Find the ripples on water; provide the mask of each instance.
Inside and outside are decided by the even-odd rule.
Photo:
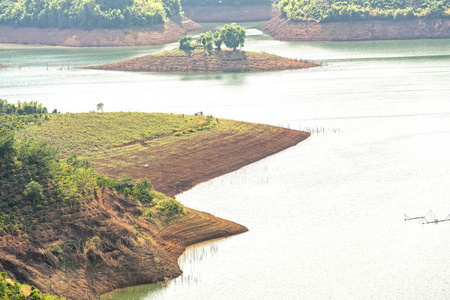
[[[130,288],[114,295],[114,299],[388,299],[448,298],[450,266],[448,246],[450,239],[450,222],[426,225],[403,221],[403,215],[424,215],[431,209],[440,219],[450,214],[450,143],[450,40],[439,40],[297,43],[276,41],[258,32],[256,23],[245,49],[325,62],[323,67],[306,70],[245,74],[163,74],[92,71],[73,69],[78,66],[105,63],[171,48],[176,45],[151,47],[74,49],[38,47],[0,46],[0,63],[22,68],[0,70],[0,97],[10,100],[38,100],[51,109],[73,112],[95,110],[97,102],[103,102],[107,111],[154,111],[192,114],[200,110],[217,117],[257,122],[313,131],[312,137],[297,146],[232,173],[204,183],[177,198],[187,206],[241,223],[250,229],[249,233],[193,247],[179,259],[185,274],[163,286],[153,285]]]

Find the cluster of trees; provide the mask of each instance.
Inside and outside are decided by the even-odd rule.
[[[60,299],[59,297],[45,294],[42,293],[37,289],[33,286],[30,289],[30,294],[25,297],[24,286],[20,284],[16,281],[9,278],[6,273],[2,272],[0,275],[0,299],[18,299],[47,300],[56,300]],[[60,298],[64,300],[65,298]]]
[[[18,101],[17,104],[9,103],[6,100],[0,99],[0,115],[3,114],[13,114],[26,115],[39,114],[39,115],[43,114],[47,114],[48,112],[47,108],[42,105],[42,104],[35,102],[37,101],[24,102]]]
[[[267,0],[182,0],[182,5],[197,6],[205,6],[209,5],[213,6],[234,5],[232,6],[247,5],[257,5],[255,4],[264,5],[271,5],[273,1]]]
[[[318,22],[337,21],[359,21],[372,19],[379,20],[400,20],[413,19],[425,17],[430,18],[446,18],[450,17],[449,9],[450,7],[450,0],[410,0],[406,1],[402,0],[281,0],[278,5],[283,15],[289,19],[295,21],[314,21]]]
[[[17,26],[29,26],[46,27],[69,28],[77,27],[79,28],[90,29],[99,27],[104,28],[118,28],[134,26],[139,26],[164,23],[168,18],[178,15],[181,11],[181,5],[180,0],[0,0],[0,24],[7,24]]]
[[[223,43],[227,47],[235,50],[239,47],[243,47],[245,40],[246,36],[246,32],[244,28],[234,23],[230,24],[226,24],[223,28],[218,31],[214,32],[209,31],[205,33],[200,34],[200,37],[196,39],[188,36],[185,36],[179,39],[179,49],[188,52],[200,47],[208,51],[213,49],[213,44],[216,49],[220,51]]]

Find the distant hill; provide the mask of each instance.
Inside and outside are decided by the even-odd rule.
[[[181,7],[180,0],[65,0],[0,0],[0,24],[24,27],[47,27],[64,29],[67,28],[81,28],[85,29],[100,28],[119,28],[135,26],[141,26],[164,23],[171,17],[178,16],[181,11]]]
[[[388,20],[408,20],[420,18],[450,18],[450,0],[436,0],[432,1],[414,0],[409,1],[399,0],[296,0],[281,0],[278,5],[283,16],[292,21],[310,21],[321,22],[344,21]]]

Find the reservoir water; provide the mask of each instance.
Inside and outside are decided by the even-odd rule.
[[[424,225],[417,221],[404,222],[404,215],[421,216],[432,210],[441,220],[450,213],[450,40],[373,41],[367,42],[282,42],[273,40],[259,30],[261,23],[242,24],[249,29],[245,49],[272,53],[288,57],[321,61],[325,65],[315,69],[247,74],[167,74],[112,72],[74,69],[80,66],[111,62],[175,47],[177,44],[149,47],[112,48],[70,48],[0,45],[0,64],[17,67],[0,71],[0,98],[10,101],[33,100],[41,102],[51,110],[55,107],[62,112],[84,112],[96,109],[96,103],[103,102],[105,111],[136,111],[192,114],[199,111],[219,117],[256,122],[312,131],[312,136],[297,146],[226,175],[202,184],[177,197],[184,205],[244,224],[251,231],[241,235],[191,247],[179,260],[185,274],[163,286],[151,285],[130,288],[111,295],[111,299],[447,299],[450,288],[450,222]],[[214,29],[223,24],[207,24]]]

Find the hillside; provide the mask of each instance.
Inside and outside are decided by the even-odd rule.
[[[82,28],[49,28],[27,27],[16,27],[8,25],[0,25],[0,43],[23,44],[34,44],[56,46],[87,47],[114,46],[139,46],[164,44],[174,42],[191,31],[201,28],[200,25],[184,17],[180,17],[175,20],[171,20],[162,24],[150,25],[127,28],[98,28],[90,30],[86,30]]]
[[[423,18],[434,19],[450,17],[450,0],[432,1],[428,1],[414,0],[410,1],[394,0],[347,0],[343,1],[337,0],[282,0],[278,3],[282,16],[292,21],[336,22],[379,20],[393,20],[397,21]]]
[[[189,244],[248,231],[245,227],[208,214],[183,207],[171,198],[156,191],[164,191],[170,196],[186,190],[198,183],[228,172],[294,145],[309,137],[307,133],[270,126],[223,120],[200,114],[194,116],[128,113],[48,114],[46,109],[34,102],[15,105],[0,100],[0,176],[0,204],[2,208],[0,218],[0,271],[6,271],[13,279],[36,287],[45,292],[74,299],[89,299],[117,288],[162,280],[180,275],[177,258]],[[77,157],[69,152],[71,148],[83,156]],[[91,157],[94,167],[87,161],[84,157]],[[54,151],[52,146],[58,146],[62,151]],[[110,179],[96,172],[116,178]],[[149,177],[153,185],[144,179]],[[53,160],[57,157],[68,159]]]
[[[157,24],[164,24],[168,19],[179,15],[181,11],[181,5],[179,0],[149,0],[145,1],[137,0],[129,0],[125,1],[115,0],[85,0],[81,1],[73,0],[0,0],[0,24],[11,25],[18,27],[63,28],[81,28],[85,29],[104,28],[119,28]]]
[[[421,39],[450,38],[450,19],[423,19],[396,21],[390,20],[376,20],[352,22],[294,22],[280,16],[269,21],[264,30],[273,37],[279,40],[292,41],[348,41],[371,40],[408,39]]]
[[[271,54],[245,51],[232,51],[224,50],[220,51],[212,50],[209,53],[201,49],[197,49],[191,52],[185,52],[178,49],[174,49],[143,56],[105,65],[86,67],[89,69],[126,71],[149,72],[249,72],[281,70],[309,68],[319,66],[316,64],[303,61],[285,58]]]

